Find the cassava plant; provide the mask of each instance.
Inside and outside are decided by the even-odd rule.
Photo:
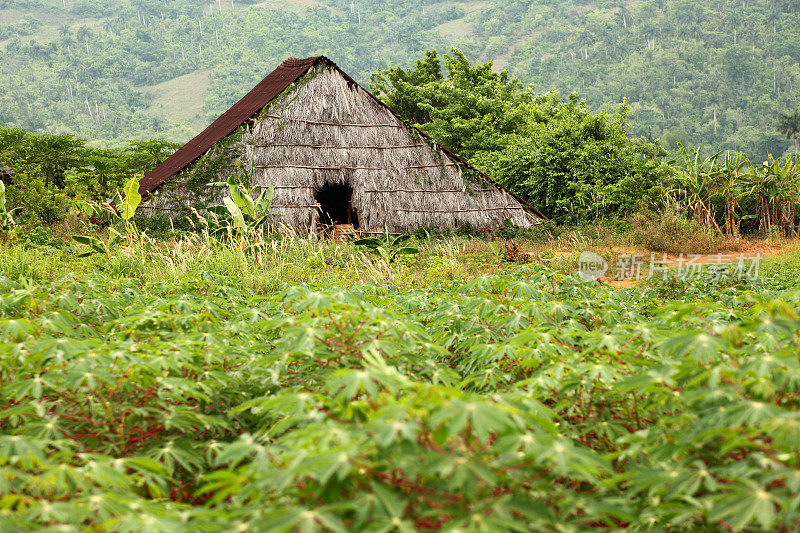
[[[405,289],[387,283],[329,287],[296,285],[255,295],[230,276],[199,271],[151,282],[96,272],[54,279],[11,278],[13,263],[0,261],[0,523],[3,530],[187,532],[384,531],[456,530],[467,531],[797,531],[800,455],[800,380],[797,288],[779,294],[725,272],[684,282],[675,278],[622,291],[563,275],[538,265],[517,266],[497,275]]]

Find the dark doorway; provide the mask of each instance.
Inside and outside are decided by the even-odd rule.
[[[320,222],[325,225],[346,224],[352,224],[355,229],[359,227],[357,214],[355,209],[352,204],[352,197],[353,189],[348,185],[325,185],[316,193],[315,198],[321,207]]]

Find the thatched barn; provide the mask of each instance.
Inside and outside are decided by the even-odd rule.
[[[254,187],[274,187],[273,205],[270,211],[274,224],[288,226],[305,235],[315,235],[321,223],[351,224],[363,233],[408,232],[424,227],[453,228],[469,225],[476,227],[497,227],[507,220],[520,227],[529,227],[544,218],[530,206],[418,130],[405,124],[395,112],[349,77],[330,60],[322,56],[303,59],[289,58],[235,105],[141,181],[144,210],[173,210],[179,205],[217,203],[222,190],[207,188],[208,183],[224,181],[233,171]]]

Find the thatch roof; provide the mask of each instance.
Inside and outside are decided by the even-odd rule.
[[[274,203],[270,211],[275,223],[313,233],[319,219],[320,211],[316,196],[323,187],[340,185],[352,188],[351,206],[357,211],[362,232],[412,231],[421,227],[457,227],[468,224],[478,227],[493,227],[507,220],[521,226],[530,226],[544,217],[533,208],[417,129],[409,126],[389,107],[357,83],[327,58],[321,56],[304,59],[289,59],[205,130],[141,181],[142,196],[153,195],[167,180],[187,169],[206,168],[224,152],[230,159],[244,162],[251,174],[251,186],[275,187]],[[160,194],[161,200],[152,199],[152,209],[172,203]],[[217,171],[222,182],[231,165],[227,163]]]

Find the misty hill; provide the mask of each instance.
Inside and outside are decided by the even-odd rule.
[[[391,65],[410,65],[427,48],[461,47],[472,60],[492,61],[542,92],[555,88],[564,93],[575,91],[593,106],[610,110],[627,97],[636,133],[662,139],[669,146],[676,141],[744,150],[756,159],[785,152],[791,143],[776,132],[777,115],[800,105],[800,7],[793,1],[763,0],[594,1],[498,0],[459,1],[415,0],[268,0],[263,2],[235,0],[0,0],[0,123],[42,132],[67,132],[102,141],[161,136],[184,141],[230,105],[287,56],[327,55],[366,85],[372,72]]]

